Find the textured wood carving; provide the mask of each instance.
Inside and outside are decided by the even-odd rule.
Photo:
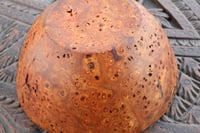
[[[165,30],[167,34],[170,38],[184,38],[199,39],[200,37],[196,30],[194,29],[192,25],[185,17],[181,12],[180,10],[177,10],[177,8],[174,3],[170,0],[144,0],[143,3],[155,17],[157,17]]]
[[[177,61],[179,70],[179,83],[177,89],[177,93],[171,107],[165,115],[160,120],[143,133],[182,133],[183,131],[187,133],[199,133],[200,129],[200,51],[200,0],[136,0],[148,8],[149,11],[157,17],[167,34],[173,47],[175,53],[177,57]],[[30,133],[41,133],[42,131],[28,120],[23,112],[17,102],[15,91],[15,73],[17,65],[18,57],[23,40],[28,29],[40,12],[49,4],[55,0],[0,0],[0,96],[0,133],[14,133],[14,131]],[[22,124],[20,121],[22,117]]]
[[[24,38],[27,31],[28,27],[15,21],[10,19],[6,19],[6,17],[0,16],[0,40],[0,88],[1,94],[3,94],[7,96],[10,95],[15,95],[15,74],[17,66],[18,57],[22,43],[23,43]]]
[[[200,35],[200,5],[197,3],[200,3],[200,1],[198,0],[197,1],[193,0],[173,0],[173,1],[175,4],[183,13],[195,28]]]
[[[199,104],[200,97],[199,99],[200,93],[200,58],[180,57],[177,58],[178,62],[178,66],[180,71],[178,88],[176,97],[175,98],[174,102],[169,110],[166,114],[167,116],[175,121],[187,124],[200,124],[200,106],[199,108],[200,102]]]
[[[24,132],[33,133],[41,132],[41,129],[40,129],[33,124],[26,116],[20,106],[19,103],[14,100],[10,98],[6,98],[6,97],[0,95],[0,133],[20,133]]]

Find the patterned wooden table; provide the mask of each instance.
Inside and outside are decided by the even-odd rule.
[[[169,38],[176,55],[179,71],[179,80],[177,93],[173,102],[173,103],[167,113],[158,121],[143,133],[200,133],[200,0],[136,0],[141,3],[158,19],[165,30]],[[15,81],[18,58],[23,41],[28,29],[35,19],[41,12],[44,8],[55,0],[0,0],[0,133],[46,133],[35,125],[26,117],[17,100],[15,89]]]

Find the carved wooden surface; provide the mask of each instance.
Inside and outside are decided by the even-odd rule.
[[[176,96],[168,112],[158,121],[143,133],[200,133],[200,0],[136,0],[145,6],[159,21],[167,33],[176,56],[179,70],[179,76]],[[0,133],[44,133],[44,131],[32,123],[25,115],[17,101],[15,89],[15,78],[19,53],[25,36],[30,26],[45,7],[55,0],[0,0]]]

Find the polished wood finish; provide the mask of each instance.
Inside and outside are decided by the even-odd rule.
[[[175,91],[178,73],[174,54],[172,50],[167,37],[160,25],[155,19],[144,7],[133,1],[124,0],[116,1],[107,0],[97,1],[99,0],[88,1],[60,0],[51,5],[43,12],[30,29],[23,45],[18,63],[17,80],[17,93],[20,104],[29,118],[41,127],[53,133],[100,133],[113,132],[120,133],[124,132],[129,133],[138,133],[148,127],[161,117],[167,110],[173,98]]]

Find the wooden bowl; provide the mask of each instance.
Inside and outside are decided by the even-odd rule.
[[[177,77],[177,68],[175,58],[166,35],[161,27],[152,15],[143,7],[134,1],[130,0],[59,0],[47,8],[34,23],[29,32],[24,43],[19,61],[17,75],[17,92],[18,98],[25,112],[31,120],[43,128],[53,133],[138,133],[148,127],[162,116],[166,111],[174,95]]]

